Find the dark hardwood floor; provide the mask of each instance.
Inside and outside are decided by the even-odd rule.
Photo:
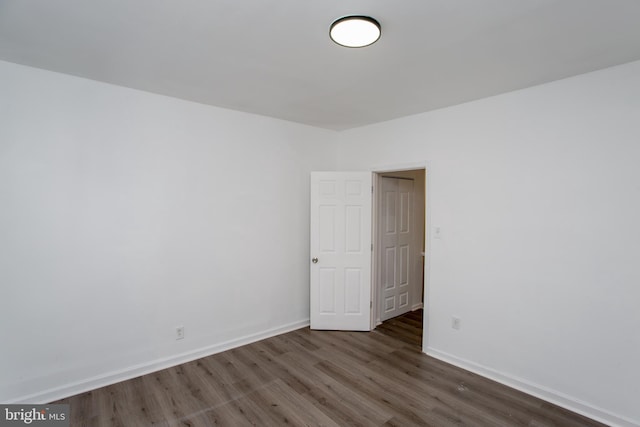
[[[213,426],[217,425],[236,426],[252,425],[265,426],[299,425],[304,426],[532,426],[603,426],[594,421],[430,357],[421,353],[422,311],[418,311],[387,321],[372,332],[349,332],[315,331],[305,328],[171,368],[68,398],[55,403],[70,403],[71,426]]]

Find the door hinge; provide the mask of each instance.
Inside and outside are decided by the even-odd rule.
[[[372,308],[372,301],[370,301],[370,308]]]
[[[371,243],[371,251],[375,250],[374,249],[374,245],[375,244]]]
[[[375,187],[371,186],[371,191],[372,195],[374,192],[374,188]]]

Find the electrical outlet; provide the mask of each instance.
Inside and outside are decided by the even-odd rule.
[[[179,326],[181,327],[177,327],[175,331],[176,335],[175,334],[175,339],[178,340],[184,339],[184,326]]]
[[[461,320],[459,317],[453,316],[452,319],[452,328],[458,330],[461,328]]]

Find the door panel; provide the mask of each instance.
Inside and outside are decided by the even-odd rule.
[[[319,306],[320,313],[329,313],[327,314],[335,313],[335,268],[320,268],[319,271],[318,290]]]
[[[381,211],[383,228],[381,238],[382,248],[380,252],[384,257],[381,263],[381,275],[383,279],[381,312],[380,319],[383,321],[410,311],[410,305],[411,259],[412,255],[411,238],[413,224],[412,211],[412,198],[413,180],[382,177],[382,206]]]
[[[311,201],[310,252],[312,260],[310,270],[310,323],[312,329],[343,330],[370,330],[371,264],[371,172],[311,172]]]

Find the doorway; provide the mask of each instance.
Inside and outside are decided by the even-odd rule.
[[[372,329],[386,321],[423,308],[424,304],[425,226],[426,170],[422,168],[418,169],[374,172],[373,231],[374,240],[372,303]]]
[[[404,202],[410,209],[414,223],[412,227],[410,219],[395,226],[401,229],[409,223],[409,233],[414,241],[412,247],[403,249],[396,247],[396,253],[404,252],[408,265],[404,276],[399,278],[397,282],[408,282],[409,290],[396,295],[396,302],[412,312],[423,308],[423,351],[427,348],[428,338],[429,293],[428,280],[429,250],[428,242],[425,238],[425,229],[428,223],[427,163],[415,164],[405,168],[395,167],[356,172],[333,171],[311,172],[310,203],[310,329],[331,330],[350,330],[371,331],[381,324],[382,303],[385,299],[381,293],[380,255],[382,251],[380,227],[381,222],[382,178],[402,179],[412,182]]]

